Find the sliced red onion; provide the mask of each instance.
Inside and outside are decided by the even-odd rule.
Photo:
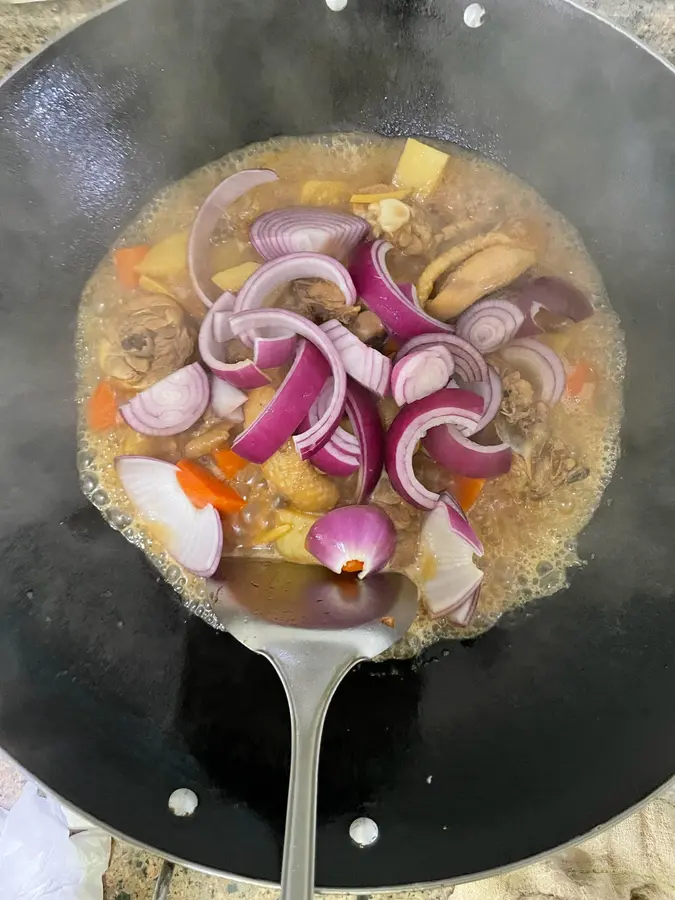
[[[501,403],[503,393],[501,379],[494,367],[488,365],[488,377],[486,381],[466,382],[461,379],[453,379],[449,386],[468,390],[478,395],[483,401],[483,413],[476,429],[466,433],[468,435],[479,432],[489,424],[498,413]]]
[[[478,396],[465,390],[446,388],[404,407],[396,416],[387,433],[385,455],[385,465],[391,482],[396,491],[408,502],[417,507],[431,509],[439,501],[439,495],[425,487],[418,480],[413,469],[413,457],[418,443],[430,429],[436,426],[449,424],[468,429],[475,428],[482,414],[483,402]]]
[[[233,332],[239,336],[251,328],[255,333],[261,328],[275,328],[288,332],[293,332],[307,339],[321,351],[330,366],[333,377],[333,390],[330,404],[321,419],[305,431],[294,437],[294,443],[302,459],[306,459],[326,444],[337,427],[342,416],[346,393],[346,374],[339,356],[332,342],[320,328],[301,316],[288,310],[278,309],[259,309],[234,314],[230,321]]]
[[[135,396],[120,408],[120,413],[129,426],[139,433],[155,436],[169,436],[181,433],[191,427],[203,414],[209,401],[210,391],[208,379],[200,363],[194,363],[178,370]]]
[[[253,345],[253,362],[261,369],[273,368],[284,365],[292,358],[295,352],[297,340],[294,334],[287,337],[255,337]]]
[[[342,477],[347,477],[360,469],[361,455],[358,439],[343,428],[339,426],[324,447],[311,456],[311,463],[325,474]],[[332,392],[332,379],[329,377],[321,393],[309,411],[306,423],[301,427],[305,430],[316,423],[325,412],[329,405]]]
[[[465,627],[469,625],[475,613],[480,595],[482,583],[482,578],[476,589],[457,607],[446,614],[449,620],[459,627]]]
[[[244,418],[241,412],[241,408],[246,399],[246,394],[227,382],[219,378],[212,374],[210,380],[211,396],[210,401],[213,412],[217,417],[222,418],[233,419],[239,421]]]
[[[210,308],[200,327],[198,339],[198,349],[203,361],[217,377],[243,390],[249,390],[269,383],[269,378],[250,359],[234,363],[225,362],[227,343],[233,336],[230,324],[235,297],[233,293],[225,292]]]
[[[423,557],[434,561],[434,565],[428,567],[433,573],[432,577],[424,581],[422,586],[424,602],[431,616],[436,617],[448,615],[459,625],[467,625],[475,609],[483,574],[473,561],[474,554],[483,556],[482,545],[462,512],[448,495],[443,495],[441,500],[426,517],[420,537],[420,549]]]
[[[459,382],[456,386],[477,394],[484,401],[484,411],[474,431],[464,432],[458,427],[444,425],[429,430],[423,442],[426,450],[433,459],[448,470],[468,477],[483,478],[494,478],[509,471],[512,460],[512,452],[510,447],[503,443],[489,446],[485,446],[469,439],[469,435],[479,432],[493,420],[499,409],[502,397],[501,379],[493,366],[488,366],[489,376],[488,381],[467,383]]]
[[[369,309],[377,315],[390,335],[399,340],[405,341],[418,335],[426,335],[430,333],[452,333],[453,328],[422,311],[413,299],[416,295],[396,284],[386,266],[385,256],[392,247],[387,241],[379,240],[372,243],[363,244],[357,248],[350,270],[357,292]]]
[[[229,324],[229,320],[233,310],[236,296],[233,292],[226,291],[218,298],[214,304],[215,308],[211,317],[212,323],[212,330],[214,338],[218,343],[225,343],[233,337]]]
[[[304,418],[321,391],[330,373],[330,367],[320,350],[307,340],[302,340],[294,361],[286,377],[270,402],[252,424],[241,433],[232,444],[232,450],[251,462],[262,463],[268,459],[287,441]]]
[[[440,502],[444,504],[447,508],[448,519],[451,527],[454,532],[464,539],[475,554],[482,556],[484,552],[484,548],[482,543],[476,534],[469,522],[466,514],[457,500],[449,492],[445,492],[440,495]]]
[[[355,473],[360,468],[360,457],[347,453],[334,443],[335,434],[329,442],[312,456],[310,461],[318,470],[328,475],[340,477],[347,477]]]
[[[318,278],[332,283],[338,287],[343,295],[346,305],[353,305],[356,300],[356,291],[350,275],[342,264],[328,256],[317,253],[304,252],[293,254],[265,263],[246,281],[237,296],[234,309],[237,313],[261,308],[269,294],[277,288],[294,280],[306,278]],[[272,330],[264,333],[248,334],[240,334],[241,340],[248,346],[252,346],[254,336],[271,337],[288,336],[288,331],[271,326]]]
[[[360,450],[360,466],[358,474],[355,495],[355,503],[366,502],[376,487],[383,469],[385,456],[385,434],[379,414],[376,401],[371,393],[352,379],[348,379],[345,410],[354,430]]]
[[[544,329],[536,322],[537,315],[543,308],[558,318],[566,318],[576,322],[582,321],[592,316],[595,311],[590,299],[580,290],[570,283],[556,277],[542,276],[519,287],[502,293],[499,296],[517,305],[525,315],[525,319],[518,333],[518,337],[526,337],[542,333]]]
[[[320,326],[321,330],[331,339],[342,361],[344,367],[348,375],[365,387],[382,397],[388,392],[391,369],[391,362],[388,357],[364,343],[337,320],[329,320]]]
[[[213,232],[226,210],[233,202],[253,188],[265,183],[277,180],[278,176],[273,171],[264,169],[253,169],[238,172],[221,182],[208,196],[199,210],[193,224],[188,243],[188,269],[194,290],[205,305],[209,308],[216,298],[215,287],[211,281],[210,253],[212,248],[210,243]]]
[[[501,378],[496,370],[493,366],[488,365],[488,376],[486,380],[474,382],[460,382],[459,387],[475,392],[481,397],[484,403],[483,413],[479,422],[476,431],[480,431],[488,425],[498,413],[500,407],[503,394]]]
[[[411,283],[400,283],[398,286],[400,290],[412,305],[420,309],[421,307],[418,296],[416,286]],[[453,330],[452,326],[448,326]]]
[[[345,260],[356,246],[369,233],[369,225],[362,217],[304,206],[273,210],[258,217],[250,228],[250,240],[254,247],[266,261],[300,252],[315,252]]]
[[[356,457],[360,457],[360,450],[358,440],[355,435],[347,431],[340,426],[335,430],[330,443],[334,443],[346,453]],[[308,418],[310,425],[314,425],[328,409],[333,387],[332,382],[332,378],[329,378],[315,403],[309,411]],[[348,378],[348,391],[351,383]]]
[[[536,399],[552,407],[559,401],[565,389],[566,377],[564,367],[558,355],[548,346],[533,338],[518,338],[502,349],[498,355],[512,369],[518,371],[523,378],[531,383],[536,392]]]
[[[451,352],[444,345],[436,344],[429,347],[412,351],[397,362],[393,369],[391,379],[391,392],[396,403],[401,406],[427,396],[445,387],[452,377],[455,366]]]
[[[497,350],[506,344],[517,334],[525,319],[525,315],[517,305],[505,299],[483,299],[473,304],[459,317],[456,323],[457,334],[471,344],[483,354]]]
[[[221,521],[218,512],[210,504],[198,510],[190,501],[181,488],[177,479],[178,468],[170,463],[148,457],[122,456],[115,460],[116,471],[127,496],[142,518],[150,524],[159,526],[162,543],[170,555],[181,565],[198,575],[209,577],[216,570],[222,554],[223,538]]]
[[[395,363],[414,350],[436,345],[446,346],[451,352],[455,365],[456,374],[465,382],[488,381],[488,366],[482,355],[467,341],[455,334],[421,334],[410,339],[399,350],[395,358]]]
[[[305,543],[306,548],[320,563],[339,575],[349,562],[360,562],[364,565],[358,576],[362,579],[381,570],[393,556],[396,545],[396,531],[390,518],[379,508],[374,506],[354,505],[333,510],[320,518],[310,528]]]
[[[506,473],[510,470],[512,459],[512,449],[503,443],[491,446],[485,446],[472,441],[460,432],[458,428],[444,425],[429,430],[423,441],[424,447],[434,460],[449,471],[473,478],[493,478]]]

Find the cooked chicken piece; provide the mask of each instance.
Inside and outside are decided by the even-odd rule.
[[[431,295],[436,282],[443,274],[459,267],[473,256],[493,247],[503,247],[516,248],[523,253],[529,250],[533,257],[531,265],[536,261],[536,257],[546,243],[543,233],[536,225],[525,219],[514,219],[506,222],[494,230],[471,237],[443,252],[427,266],[418,280],[417,289],[419,300],[424,305]],[[468,275],[475,278],[484,269],[486,264],[493,266],[504,265],[503,261],[498,263],[499,258],[495,256],[483,260],[483,266],[469,271]],[[466,269],[462,277],[467,276]]]
[[[543,500],[562,487],[582,481],[590,476],[590,469],[579,463],[565,444],[556,438],[550,438],[529,460],[519,455],[514,457],[510,480],[514,494],[518,496],[526,495],[535,500]]]
[[[105,374],[139,390],[146,388],[183,366],[192,353],[194,345],[194,333],[188,325],[183,310],[174,300],[165,295],[151,294],[133,297],[125,301],[105,325],[104,336],[98,348],[98,358],[101,369]]]
[[[165,437],[143,435],[128,427],[124,434],[122,445],[123,453],[128,455],[149,456],[172,462],[178,461],[182,455],[179,443],[176,437]]]
[[[370,346],[381,349],[387,339],[387,333],[381,321],[377,315],[369,310],[363,310],[357,317],[351,326],[351,331],[362,341]]]
[[[535,390],[531,383],[522,377],[518,371],[505,371],[502,376],[502,399],[499,413],[510,423],[518,426],[525,431],[538,422],[544,421],[548,413],[548,407],[542,403],[535,403]]]
[[[567,446],[557,439],[552,439],[545,447],[533,464],[530,491],[533,499],[543,499],[565,485],[576,483],[588,477],[590,473],[588,467],[582,466],[574,457]]]
[[[293,441],[290,439],[260,467],[268,483],[291,502],[299,510],[316,513],[329,511],[337,505],[339,498],[338,488],[332,480],[319,472],[309,461],[301,459],[295,448]],[[244,406],[244,419],[246,428],[252,423],[273,398],[275,391],[270,385],[250,391],[248,399]]]
[[[224,444],[228,439],[230,430],[233,426],[233,422],[218,421],[199,434],[192,438],[185,446],[185,456],[189,459],[196,459],[209,453]]]
[[[431,254],[435,249],[437,243],[432,227],[424,210],[417,203],[395,199],[384,199],[368,205],[355,204],[352,208],[355,214],[365,218],[371,226],[375,238],[384,238],[407,255],[420,255]]]
[[[477,253],[490,247],[501,245],[512,245],[512,239],[498,231],[492,231],[468,239],[443,252],[425,268],[417,283],[417,291],[420,302],[424,305],[431,295],[436,281],[443,273],[460,265]]]
[[[468,218],[463,218],[443,227],[440,234],[440,242],[455,244],[472,236],[486,229],[484,223],[475,222]]]
[[[535,402],[535,392],[531,384],[520,376],[517,371],[507,371],[502,377],[503,395],[499,414],[495,421],[499,437],[514,450],[511,483],[514,494],[525,493],[533,499],[542,499],[564,485],[585,479],[590,473],[588,468],[578,463],[571,451],[563,442],[551,435],[548,423],[549,407],[541,401]]]
[[[286,291],[279,304],[284,307],[292,310],[319,324],[329,320],[334,319],[347,326],[354,322],[362,309],[357,305],[349,306],[345,303],[344,296],[338,287],[330,282],[319,279],[298,279],[291,284],[290,290]]]
[[[399,199],[384,199],[367,205],[367,219],[374,219],[373,227],[379,229],[386,235],[392,235],[400,229],[409,224],[412,218],[411,206]]]
[[[442,284],[438,294],[429,301],[426,308],[428,313],[442,320],[449,320],[459,315],[473,303],[485,296],[508,285],[534,265],[537,258],[535,252],[514,246],[493,246],[476,254],[453,271]]]
[[[480,233],[488,232],[497,229],[500,223],[504,218],[504,210],[503,203],[487,202],[482,196],[479,202],[475,202],[471,207],[459,202],[458,206],[462,211],[461,216],[451,223],[441,229],[439,240],[443,243],[448,242],[454,244]],[[440,215],[447,214],[447,207],[443,206],[438,211]]]
[[[537,457],[550,437],[548,425],[549,407],[543,402],[535,402],[535,392],[530,382],[522,378],[517,371],[506,371],[502,376],[503,394],[499,414],[494,422],[497,433],[500,439],[511,447],[514,452],[524,460],[527,473],[531,474],[532,459]]]

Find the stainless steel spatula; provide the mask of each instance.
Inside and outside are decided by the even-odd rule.
[[[375,575],[361,581],[334,575],[323,567],[237,558],[227,560],[227,580],[208,582],[213,610],[227,630],[245,646],[269,659],[283,682],[291,712],[292,754],[281,884],[282,900],[311,900],[314,890],[317,779],[321,735],[328,705],[341,680],[357,663],[383,653],[406,633],[417,613],[418,589],[407,577],[392,572]]]

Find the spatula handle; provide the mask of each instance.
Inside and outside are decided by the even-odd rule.
[[[292,753],[281,883],[281,900],[312,900],[314,893],[317,787],[321,735],[326,713],[331,699],[339,683],[358,660],[350,650],[343,647],[327,646],[325,653],[317,656],[315,645],[305,658],[299,658],[295,649],[292,656],[276,655],[270,657],[284,684],[290,707],[292,735]]]

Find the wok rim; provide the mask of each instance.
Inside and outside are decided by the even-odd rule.
[[[675,784],[675,770],[672,775],[643,798],[588,831],[550,848],[512,862],[471,874],[440,880],[365,887],[323,887],[315,884],[315,892],[327,895],[352,894],[368,896],[409,891],[434,889],[469,883],[490,878],[526,867],[598,836],[646,806]],[[22,773],[68,808],[78,813],[90,822],[101,828],[114,838],[192,871],[253,886],[279,889],[280,883],[237,874],[186,860],[182,857],[161,850],[109,825],[65,798],[23,766],[5,748],[0,747],[2,754]],[[69,27],[60,30],[40,47],[21,59],[0,78],[0,90],[46,51],[89,22],[124,4],[130,0],[111,0],[100,8]],[[671,63],[664,55],[617,23],[613,22],[597,10],[587,8],[578,0],[549,0],[548,5],[570,7],[598,22],[600,26],[609,28],[647,53],[675,76],[675,63]]]
[[[658,798],[668,787],[675,786],[675,774],[636,803],[585,833],[528,857],[490,869],[452,879],[374,887],[328,888],[315,885],[315,893],[333,896],[343,894],[365,896],[435,889],[483,880],[520,869],[547,858],[553,854],[576,846],[601,834]],[[192,871],[211,876],[253,886],[276,889],[280,889],[280,883],[239,875],[188,861],[181,857],[163,851],[112,827],[64,798],[22,766],[3,747],[2,754],[42,789],[50,794],[69,809],[74,811],[115,838]]]

